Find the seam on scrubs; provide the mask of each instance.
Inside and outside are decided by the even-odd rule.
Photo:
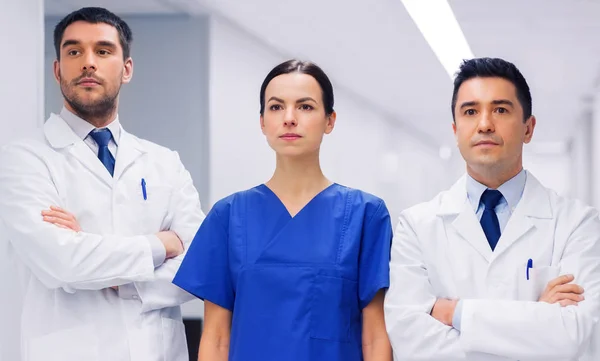
[[[336,265],[339,265],[342,253],[344,242],[349,220],[351,207],[350,206],[352,200],[351,193],[346,188],[346,196],[345,211],[344,220],[341,233],[339,242],[337,255],[336,260]]]
[[[381,209],[384,204],[384,201],[380,199],[379,201],[379,205],[378,206],[371,216],[365,224],[365,229],[368,225],[369,227],[370,222],[374,219],[376,215],[378,215]]]

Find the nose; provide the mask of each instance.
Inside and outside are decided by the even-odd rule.
[[[479,120],[478,125],[478,132],[481,133],[487,133],[494,132],[495,130],[494,124],[492,120],[491,115],[489,112],[483,112]]]
[[[93,53],[94,52],[88,52],[86,56],[84,57],[84,61],[82,65],[82,72],[86,72],[95,71],[97,70],[97,66],[95,57]]]
[[[284,126],[288,127],[297,125],[297,122],[294,111],[293,109],[288,109],[285,113],[284,122]]]

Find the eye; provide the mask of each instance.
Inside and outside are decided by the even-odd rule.
[[[107,50],[99,50],[97,53],[100,55],[108,55],[111,53]]]
[[[302,104],[300,107],[301,110],[309,111],[314,109],[314,107],[308,104]]]
[[[269,108],[271,111],[275,111],[280,110],[282,109],[281,105],[277,104],[274,104],[269,107]]]
[[[70,50],[66,53],[70,56],[75,56],[79,54],[80,52],[77,50],[74,49]]]
[[[471,116],[476,114],[476,113],[475,109],[468,109],[463,113],[466,115],[467,115]]]
[[[508,113],[508,110],[507,109],[503,107],[500,107],[496,109],[497,112],[501,114]]]

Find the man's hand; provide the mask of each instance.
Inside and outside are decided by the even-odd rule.
[[[166,251],[166,259],[174,258],[182,254],[184,250],[183,244],[182,242],[175,232],[171,231],[164,231],[156,234],[156,236],[160,239],[164,246]]]
[[[454,314],[455,309],[458,302],[458,300],[442,299],[437,299],[433,307],[431,312],[431,316],[446,325],[452,327],[452,321]]]
[[[553,304],[558,302],[561,306],[576,305],[581,301],[584,300],[583,292],[584,292],[583,288],[577,284],[571,283],[574,279],[574,275],[563,275],[550,281],[539,300],[539,302],[544,302]]]
[[[81,228],[76,219],[74,215],[63,209],[59,207],[55,206],[51,206],[49,210],[43,210],[41,214],[42,214],[44,221],[55,225],[59,227],[72,230],[76,232],[80,232]]]

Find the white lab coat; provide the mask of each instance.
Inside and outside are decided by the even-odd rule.
[[[385,299],[386,324],[396,360],[481,361],[519,360],[575,360],[579,358],[600,361],[591,354],[590,341],[600,313],[600,223],[597,211],[579,202],[566,199],[547,189],[528,172],[523,196],[511,216],[493,253],[467,197],[464,176],[450,190],[441,193],[431,201],[414,206],[401,214],[393,243],[391,261],[391,285]],[[585,300],[578,305],[562,308],[557,304],[536,302],[549,280],[568,273],[575,275],[575,282],[585,289]],[[439,322],[429,315],[437,297],[463,299],[461,332]],[[530,279],[526,278],[528,258],[533,261]]]
[[[174,230],[188,247],[204,217],[197,192],[177,153],[122,131],[112,178],[94,153],[58,115],[52,115],[44,126],[45,141],[25,140],[4,147],[0,156],[0,205],[1,235],[8,243],[8,251],[16,265],[23,305],[21,317],[21,358],[25,361],[188,361],[184,327],[179,305],[194,298],[171,283],[184,255],[169,260],[155,269],[150,244],[146,236],[165,230]],[[44,222],[40,213],[51,205],[59,205],[75,215],[83,231],[78,233]],[[121,295],[108,287],[121,285],[134,291],[131,297]],[[147,183],[147,201],[142,197],[141,178]]]

